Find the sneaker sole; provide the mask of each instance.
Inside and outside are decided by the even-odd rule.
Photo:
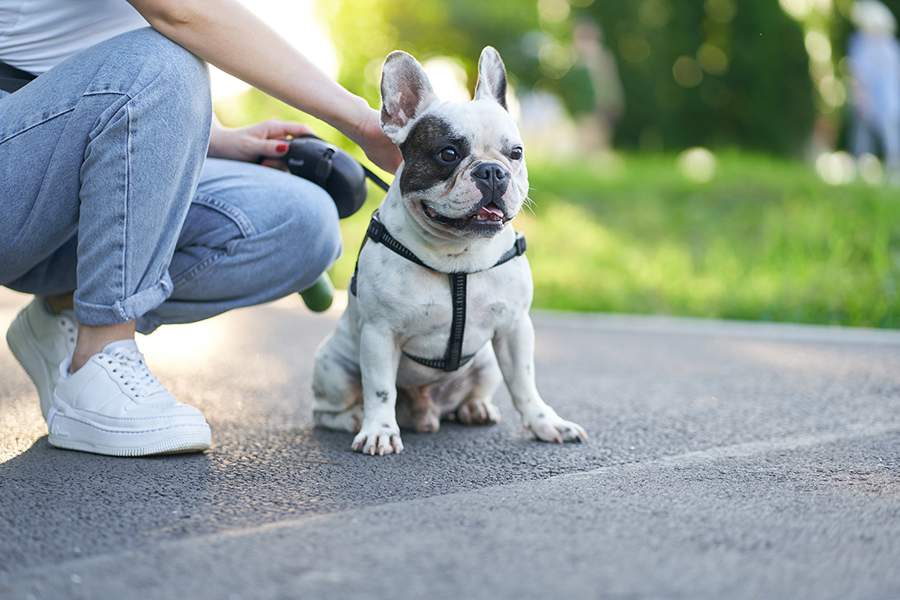
[[[13,355],[25,371],[36,388],[38,393],[42,413],[46,421],[51,406],[52,396],[49,384],[51,376],[43,356],[33,341],[34,337],[22,311],[14,320],[7,332],[6,337],[7,343]]]
[[[70,408],[61,410],[56,407],[64,405],[57,398],[56,405],[50,410],[48,442],[52,445],[59,448],[112,456],[132,457],[207,451],[211,444],[211,432],[208,424],[204,423],[174,425],[170,427],[145,431],[135,430],[115,429],[97,424]]]

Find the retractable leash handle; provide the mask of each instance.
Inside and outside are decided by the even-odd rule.
[[[341,219],[346,218],[356,213],[364,204],[367,196],[366,177],[372,181],[385,192],[389,189],[388,184],[345,152],[315,136],[309,135],[293,139],[285,156],[288,168],[291,173],[319,185],[330,195],[336,206]],[[334,287],[327,273],[323,273],[313,285],[300,293],[307,307],[314,312],[323,312],[332,306],[334,295]]]
[[[365,180],[369,178],[386,192],[389,186],[376,175],[343,150],[315,136],[308,135],[293,139],[284,158],[291,173],[315,183],[327,191],[334,201],[341,219],[353,216],[365,203],[367,192]]]

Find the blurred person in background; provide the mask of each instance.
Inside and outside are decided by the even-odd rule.
[[[585,71],[588,81],[583,94],[589,93],[590,99],[586,101],[584,109],[577,117],[581,151],[586,152],[606,151],[611,148],[615,124],[624,111],[624,94],[615,59],[610,50],[606,47],[602,30],[594,21],[582,19],[575,23],[573,34],[573,44],[581,67]]]
[[[391,172],[400,165],[400,152],[382,132],[379,113],[324,74],[236,0],[0,0],[0,169],[0,284],[36,297],[15,319],[6,336],[11,349],[37,388],[52,445],[84,451],[127,456],[203,450],[210,445],[210,429],[201,412],[176,400],[150,372],[134,341],[135,330],[148,333],[165,324],[199,321],[235,308],[266,302],[309,287],[337,258],[341,246],[336,207],[325,191],[310,182],[256,163],[264,159],[277,162],[288,150],[286,138],[310,132],[304,125],[273,121],[241,129],[225,129],[213,118],[206,61],[298,109],[331,124],[361,146],[374,163]]]
[[[848,58],[852,82],[853,115],[852,150],[857,157],[875,153],[876,140],[880,144],[890,179],[895,183],[900,175],[900,46],[894,36],[896,28],[896,18],[886,6],[876,0],[860,0],[855,3],[851,17],[857,29],[849,41]]]

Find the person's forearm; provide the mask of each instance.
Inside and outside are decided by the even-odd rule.
[[[368,106],[364,100],[350,93],[325,74],[270,28],[235,0],[129,0],[157,31],[208,62],[263,91],[309,114],[327,122],[352,138],[356,137],[358,128]]]

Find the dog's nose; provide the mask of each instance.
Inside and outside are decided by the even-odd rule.
[[[472,175],[476,178],[490,184],[494,185],[504,183],[509,176],[509,172],[501,165],[497,163],[488,162],[484,162],[473,170]]]

